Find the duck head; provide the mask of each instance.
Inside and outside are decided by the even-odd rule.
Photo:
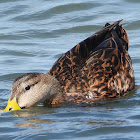
[[[48,101],[52,99],[58,95],[60,96],[61,92],[60,86],[58,81],[52,76],[47,74],[35,73],[28,73],[16,79],[13,83],[11,89],[11,94],[9,98],[7,106],[4,111],[19,110],[19,109],[28,108],[36,105],[40,103],[44,103],[46,100]]]

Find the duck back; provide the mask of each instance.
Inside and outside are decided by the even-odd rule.
[[[48,73],[53,76],[59,81],[67,100],[74,102],[80,103],[94,101],[103,99],[114,98],[122,96],[126,94],[130,90],[134,89],[134,74],[131,59],[128,53],[129,40],[126,32],[124,28],[119,24],[121,20],[111,24],[107,23],[102,29],[86,39],[78,44],[70,50],[61,56],[55,63]]]

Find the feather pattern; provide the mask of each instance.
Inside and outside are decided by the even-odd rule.
[[[130,90],[134,89],[134,74],[131,59],[128,53],[129,43],[128,35],[123,27],[119,23],[123,20],[121,20],[111,24],[107,23],[102,29],[86,39],[78,44],[70,50],[61,56],[55,63],[48,73],[54,77],[58,80],[62,88],[65,98],[66,102],[81,103],[94,102],[94,101],[107,99],[119,97],[124,95]]]

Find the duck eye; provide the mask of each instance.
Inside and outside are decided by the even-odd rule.
[[[30,88],[29,84],[26,88],[25,86],[25,90],[29,90]]]

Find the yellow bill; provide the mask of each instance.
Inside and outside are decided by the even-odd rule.
[[[0,110],[0,112],[5,112],[15,110],[20,110],[21,109],[18,104],[16,100],[16,97],[14,97],[11,101],[9,98],[6,108],[4,110]]]

